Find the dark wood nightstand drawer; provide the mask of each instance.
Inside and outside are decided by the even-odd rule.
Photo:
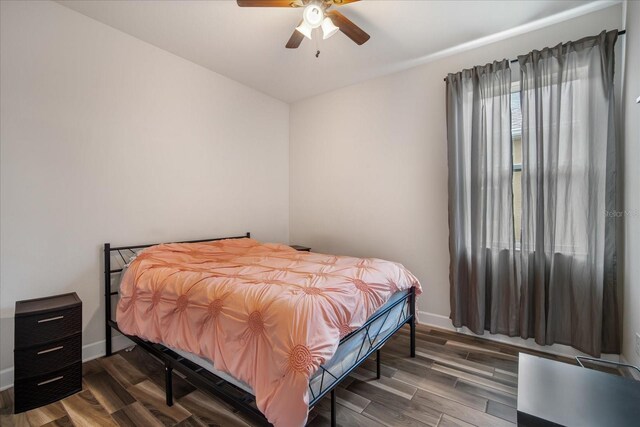
[[[65,337],[82,332],[81,306],[60,310],[47,312],[47,313],[16,317],[15,322],[15,348],[19,349],[55,341]]]
[[[50,403],[54,402],[82,390],[82,372],[81,361],[55,372],[26,379],[20,381],[16,381],[14,388],[15,398],[15,412],[18,413]]]
[[[15,379],[17,380],[29,377],[37,376],[58,370],[63,367],[74,363],[81,362],[82,354],[82,341],[81,334],[78,333],[62,339],[42,345],[30,347],[26,349],[18,349],[14,351],[15,369]]]

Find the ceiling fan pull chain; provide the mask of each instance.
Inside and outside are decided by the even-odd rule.
[[[316,52],[315,57],[318,58],[320,54],[319,43],[319,38],[316,30],[316,37],[314,37],[314,39],[316,47]]]

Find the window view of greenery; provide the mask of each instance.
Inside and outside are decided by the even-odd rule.
[[[522,171],[522,116],[520,106],[520,91],[511,92],[512,127],[513,157],[513,198],[514,220],[514,226],[516,243],[519,245],[521,238],[521,228],[522,196],[521,179]]]

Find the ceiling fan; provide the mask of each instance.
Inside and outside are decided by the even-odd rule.
[[[333,5],[338,6],[359,1],[360,0],[237,0],[238,6],[243,7],[294,7],[292,8],[304,7],[302,20],[294,31],[286,45],[286,48],[294,49],[299,47],[304,37],[312,39],[312,30],[321,26],[324,40],[334,35],[337,31],[341,31],[358,45],[364,44],[370,37],[368,34],[338,11],[336,10],[329,10]]]

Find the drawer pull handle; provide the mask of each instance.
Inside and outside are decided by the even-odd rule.
[[[39,383],[36,385],[39,386],[45,385],[47,384],[61,380],[65,377],[63,376],[59,376]]]
[[[38,323],[43,323],[58,320],[60,320],[64,318],[64,316],[55,316],[57,317],[53,317],[45,319],[38,320]]]
[[[37,355],[45,354],[48,353],[60,350],[64,348],[64,346],[56,346],[58,347],[49,348],[51,349],[44,350],[37,352]]]

